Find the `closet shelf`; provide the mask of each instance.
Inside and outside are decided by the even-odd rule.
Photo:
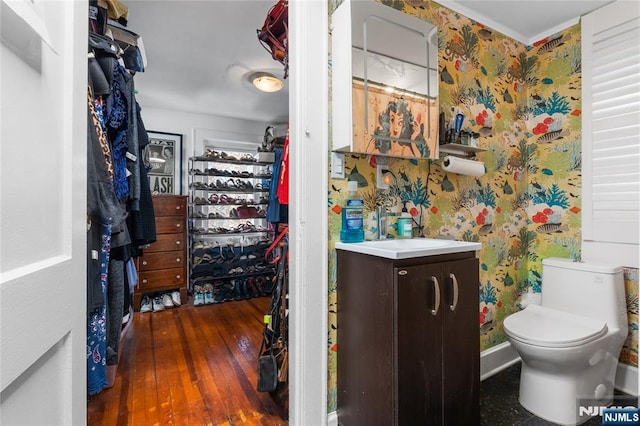
[[[192,215],[191,219],[196,220],[208,221],[223,220],[243,220],[243,221],[255,219],[265,219],[266,217],[267,216],[246,217],[242,218],[238,217],[226,217],[228,216],[220,217],[204,217],[206,218],[200,217],[193,217]]]
[[[274,164],[271,162],[260,162],[254,161],[236,160],[219,158],[215,159],[207,157],[199,156],[197,157],[191,157],[190,160],[199,162],[216,163],[233,164],[255,166],[271,166]]]
[[[257,234],[274,233],[270,230],[259,230],[231,232],[215,232],[211,231],[199,232],[193,229],[192,234],[196,236],[210,235],[223,236],[237,236],[251,234]]]
[[[190,188],[195,191],[212,192],[216,192],[243,193],[247,194],[256,193],[264,193],[269,192],[269,189],[259,189],[243,188],[239,189],[231,188],[197,188],[190,184]]]
[[[209,173],[196,170],[191,172],[193,176],[219,177],[234,178],[246,179],[261,180],[268,180],[272,178],[272,174],[255,175],[253,174],[248,175],[233,174],[233,172],[224,171],[220,171],[210,172]]]
[[[267,201],[263,202],[259,202],[247,203],[236,202],[214,203],[193,203],[194,206],[208,206],[206,207],[215,206],[246,206],[250,207],[251,206],[268,205]]]
[[[261,276],[268,275],[273,275],[276,269],[270,268],[262,271],[258,271],[254,272],[238,274],[231,274],[219,276],[207,276],[195,277],[191,280],[192,284],[202,284],[202,281],[208,282],[215,281],[222,281],[230,279],[239,278],[245,278]]]

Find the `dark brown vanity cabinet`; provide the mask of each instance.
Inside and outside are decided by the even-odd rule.
[[[471,252],[406,259],[389,259],[337,249],[338,287],[338,379],[338,419],[340,425],[479,425],[479,292],[478,261]]]

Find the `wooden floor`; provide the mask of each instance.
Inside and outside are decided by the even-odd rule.
[[[189,303],[180,307],[152,313],[135,313],[133,322],[122,343],[122,352],[114,386],[88,399],[87,425],[287,425],[287,412],[275,403],[269,394],[256,391],[257,358],[260,347],[263,315],[268,311],[270,297],[265,297],[196,307]]]

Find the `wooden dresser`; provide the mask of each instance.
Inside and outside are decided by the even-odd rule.
[[[187,196],[171,195],[159,195],[153,197],[153,202],[156,220],[157,241],[144,248],[142,256],[137,259],[137,266],[139,278],[133,298],[134,310],[139,311],[143,294],[176,290],[180,291],[181,302],[186,304],[187,296],[187,211]]]

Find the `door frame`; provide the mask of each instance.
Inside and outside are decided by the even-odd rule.
[[[290,277],[290,300],[289,335],[291,358],[289,365],[290,399],[289,424],[327,424],[327,396],[328,248],[327,200],[329,143],[328,134],[328,2],[324,0],[289,0],[289,41],[290,90],[289,99],[290,123],[290,193],[294,194],[289,205]]]

